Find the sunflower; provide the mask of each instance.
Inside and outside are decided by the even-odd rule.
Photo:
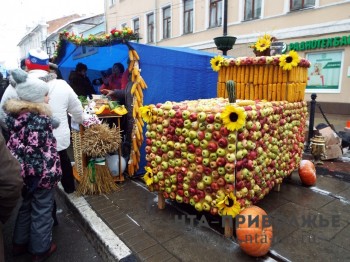
[[[241,107],[236,107],[232,105],[227,105],[221,114],[221,118],[226,128],[231,131],[239,130],[241,128],[245,125],[246,115],[245,110]]]
[[[216,56],[212,58],[211,57],[210,64],[211,62],[211,66],[214,72],[215,70],[215,72],[219,71],[222,65],[224,58],[221,56]]]
[[[292,50],[288,53],[290,54],[282,55],[280,58],[279,66],[283,68],[283,70],[291,70],[293,66],[294,67],[298,66],[300,59],[297,52],[293,50]]]
[[[153,173],[151,168],[149,167],[145,167],[146,173],[143,177],[144,180],[147,186],[149,186],[153,184]]]
[[[224,198],[219,200],[216,205],[218,207],[220,216],[221,215],[229,215],[233,217],[233,218],[238,214],[240,213],[240,206],[233,193],[234,192],[231,192],[224,197]]]
[[[258,38],[257,42],[255,44],[255,49],[258,51],[262,52],[269,48],[270,48],[271,44],[271,37],[267,37],[267,35],[263,35],[265,36],[263,37]]]
[[[145,121],[146,123],[150,123],[152,120],[152,114],[150,106],[143,106],[139,108],[140,112],[141,112],[141,116],[144,122]]]

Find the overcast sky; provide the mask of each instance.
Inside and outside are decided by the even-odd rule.
[[[27,25],[32,26],[37,24],[40,20],[47,21],[76,13],[81,15],[85,13],[86,15],[103,13],[104,7],[104,0],[13,0],[9,1],[5,1],[1,3],[0,28],[0,63],[4,63],[7,68],[12,68],[17,66],[18,54],[18,49],[17,45],[21,39],[25,34]]]

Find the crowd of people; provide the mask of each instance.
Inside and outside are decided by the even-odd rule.
[[[70,72],[68,82],[63,80],[55,64],[50,63],[48,55],[40,49],[32,49],[21,63],[21,68],[12,70],[8,79],[4,79],[0,73],[0,125],[1,129],[0,136],[0,162],[1,166],[0,173],[0,261],[4,261],[4,253],[2,239],[2,226],[8,219],[20,198],[21,202],[17,216],[12,241],[13,248],[12,252],[15,257],[27,253],[32,254],[32,261],[42,261],[49,257],[57,249],[56,244],[52,242],[52,227],[58,224],[56,216],[56,203],[54,197],[54,190],[59,180],[65,192],[69,194],[75,192],[75,183],[71,161],[67,152],[71,142],[70,120],[81,125],[84,119],[83,109],[79,96],[90,97],[94,94],[100,93],[117,99],[123,102],[129,74],[121,63],[115,63],[110,70],[103,71],[100,87],[96,89],[87,75],[88,67],[82,63],[77,63],[75,69]]]
[[[24,254],[28,252],[32,254],[32,261],[42,261],[51,255],[56,249],[56,245],[52,241],[52,229],[55,222],[55,212],[54,189],[60,180],[66,193],[71,193],[75,191],[75,184],[71,162],[67,153],[67,149],[70,145],[70,127],[68,121],[68,113],[76,123],[83,123],[83,110],[82,105],[77,95],[69,84],[65,80],[57,79],[57,74],[50,67],[49,59],[46,53],[38,49],[29,50],[24,66],[26,70],[19,69],[11,70],[9,84],[4,91],[1,101],[0,111],[1,135],[0,140],[1,160],[0,211],[2,224],[8,219],[10,211],[15,207],[17,199],[22,198],[16,221],[12,242],[13,248],[12,252],[14,256]],[[0,261],[3,261],[4,252],[1,248]]]

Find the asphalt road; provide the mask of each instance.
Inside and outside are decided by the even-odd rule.
[[[67,207],[63,200],[56,193],[56,200],[58,207],[57,217],[59,222],[58,226],[54,227],[53,234],[53,239],[57,246],[57,251],[46,261],[51,262],[71,262],[85,261],[92,262],[102,262],[103,260],[89,241],[79,224],[74,215]],[[23,255],[19,257],[12,257],[11,251],[12,235],[16,217],[17,211],[19,207],[20,200],[10,219],[4,226],[4,232],[5,260],[7,262],[24,262],[31,261],[31,257],[30,254]]]

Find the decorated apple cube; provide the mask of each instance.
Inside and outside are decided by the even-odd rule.
[[[305,123],[307,112],[306,102],[296,102],[292,103],[285,101],[270,102],[243,100],[230,104],[226,98],[202,99],[201,100],[177,102],[168,102],[161,104],[144,106],[140,109],[143,120],[147,123],[146,140],[146,156],[147,164],[144,179],[150,190],[162,192],[163,196],[181,203],[187,203],[195,207],[199,211],[206,211],[215,214],[235,216],[241,208],[257,202],[262,199],[275,185],[281,183],[299,164],[303,149]]]

